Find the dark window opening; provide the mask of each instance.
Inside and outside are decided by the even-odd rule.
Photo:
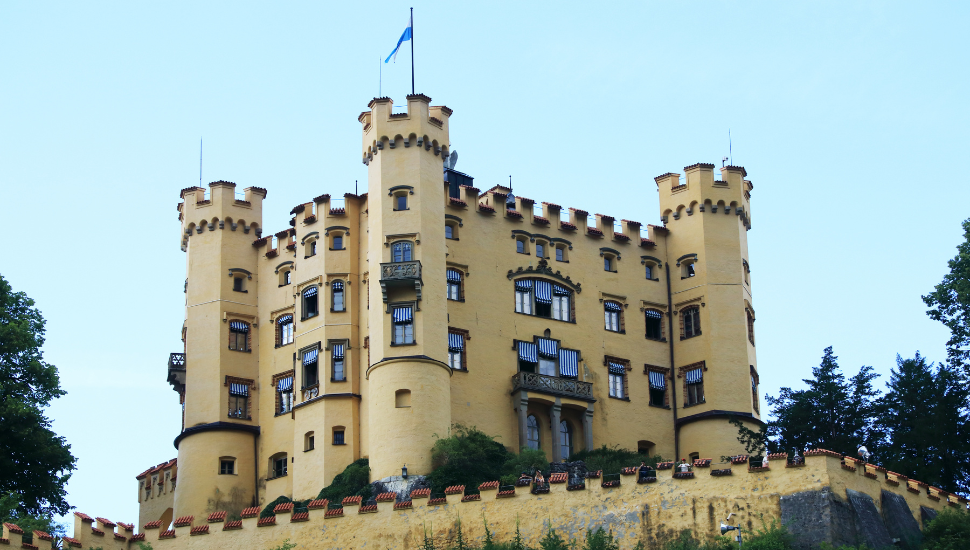
[[[407,196],[403,194],[395,196],[395,210],[401,211],[402,210],[407,210]]]
[[[333,443],[335,445],[345,445],[344,434],[345,432],[342,430],[336,430],[332,433],[334,434]]]
[[[661,340],[663,336],[662,327],[662,313],[655,310],[648,310],[645,312],[646,326],[646,338],[657,340]]]
[[[343,239],[342,235],[335,235],[333,239],[333,250],[341,250],[344,248],[343,243]]]
[[[233,290],[238,292],[242,292],[244,290],[243,287],[243,278],[239,277],[235,277],[233,283]]]
[[[650,401],[650,405],[661,407],[666,406],[665,399],[665,389],[659,389],[651,387],[649,391]]]
[[[284,456],[277,458],[273,459],[273,463],[272,478],[281,477],[287,475],[287,458],[284,454]]]
[[[220,475],[234,475],[234,461],[230,460],[220,460]]]

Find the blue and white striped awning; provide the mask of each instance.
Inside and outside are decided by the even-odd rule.
[[[518,341],[519,359],[531,363],[537,363],[537,348],[534,343]]]
[[[558,285],[553,285],[553,294],[559,296],[567,296],[570,294],[570,290],[562,286]]]
[[[608,311],[618,312],[622,311],[622,307],[619,303],[610,301],[606,301],[604,304],[605,310]]]
[[[317,361],[318,354],[319,350],[317,349],[313,349],[308,351],[304,352],[303,359],[303,364],[308,365]]]
[[[316,286],[312,286],[303,291],[303,296],[306,297],[311,297],[316,295],[317,293],[317,288]]]
[[[248,323],[241,321],[230,321],[230,327],[232,331],[239,332],[248,332],[249,328]]]
[[[457,333],[448,333],[448,339],[449,351],[462,351],[464,346],[464,335]]]
[[[278,391],[283,392],[287,392],[292,391],[293,385],[293,377],[288,377],[278,380],[278,384],[277,387]]]
[[[646,309],[645,314],[647,318],[661,319],[662,317],[662,313],[656,310],[647,310]]]
[[[519,280],[515,281],[515,289],[518,291],[526,292],[532,289],[532,280],[525,279],[523,280]]]
[[[556,358],[558,354],[558,342],[550,339],[539,338],[537,339],[538,347],[538,352],[540,356],[551,358]]]
[[[650,387],[654,389],[663,390],[665,389],[665,384],[666,378],[664,374],[665,373],[650,371],[649,376]]]
[[[536,292],[535,296],[537,303],[551,304],[552,300],[551,296],[552,290],[552,285],[548,281],[536,280],[535,283]]]
[[[230,383],[230,395],[239,396],[249,396],[249,386],[246,384]]]
[[[447,281],[453,283],[460,283],[462,278],[462,274],[460,271],[453,269],[447,269],[446,274]]]
[[[626,369],[624,365],[612,362],[608,362],[609,374],[621,375],[626,373]]]
[[[578,377],[578,352],[574,350],[560,349],[559,351],[560,369],[560,375],[566,377]]]
[[[343,282],[339,281],[336,281],[332,282],[332,289],[335,290],[343,290],[344,286]]]
[[[283,315],[278,318],[277,322],[280,324],[289,323],[287,322],[292,322],[293,318],[293,314],[286,314],[288,315]]]
[[[393,322],[399,324],[404,324],[412,322],[412,307],[395,307],[393,310]]]
[[[335,359],[344,359],[344,344],[332,344],[332,357]]]
[[[686,372],[685,376],[687,384],[697,384],[702,382],[703,377],[702,368],[697,368]]]

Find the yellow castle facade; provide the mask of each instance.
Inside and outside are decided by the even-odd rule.
[[[714,457],[743,453],[728,416],[760,424],[757,368],[747,243],[752,185],[743,167],[697,164],[657,177],[662,225],[650,225],[525,198],[500,185],[483,192],[449,162],[451,110],[420,94],[407,97],[407,112],[393,113],[390,98],[376,98],[362,114],[362,159],[368,170],[367,193],[339,198],[323,194],[293,208],[290,227],[274,233],[262,229],[262,207],[268,191],[221,181],[182,190],[179,206],[180,244],[186,255],[184,350],[170,356],[168,377],[182,403],[182,431],[175,439],[178,456],[138,475],[139,525],[223,511],[233,514],[284,495],[294,499],[312,498],[352,461],[367,457],[373,480],[431,471],[431,446],[456,423],[479,427],[509,448],[538,447],[554,462],[583,449],[615,445],[670,459]],[[631,202],[619,196],[618,212]]]

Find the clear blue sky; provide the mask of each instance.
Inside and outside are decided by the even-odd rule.
[[[515,190],[524,196],[648,223],[659,223],[655,176],[698,162],[719,163],[733,135],[733,163],[745,166],[754,184],[750,252],[760,371],[765,392],[800,383],[830,344],[849,374],[868,363],[886,378],[897,353],[941,359],[948,332],[927,318],[920,297],[940,281],[959,241],[968,203],[968,3],[858,2],[634,2],[623,4],[558,2],[539,7],[524,3],[415,2],[417,90],[454,109],[451,145],[460,152],[459,169],[473,175],[482,189],[514,177]],[[15,288],[33,297],[49,322],[45,358],[59,367],[66,395],[50,409],[56,431],[67,437],[80,464],[69,485],[70,502],[86,513],[123,521],[137,521],[135,474],[176,455],[172,442],[179,429],[178,397],[165,382],[167,354],[181,349],[184,268],[176,209],[180,189],[199,183],[199,136],[205,136],[204,182],[222,179],[269,189],[264,222],[267,232],[286,229],[291,207],[320,194],[366,190],[357,116],[378,93],[379,60],[388,55],[406,25],[409,3],[224,2],[5,2],[0,4],[0,223],[8,243],[0,271]],[[410,87],[408,47],[383,73],[383,92],[402,105]]]

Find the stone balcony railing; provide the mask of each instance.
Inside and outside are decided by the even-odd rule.
[[[402,286],[413,287],[416,291],[416,300],[421,301],[422,274],[421,261],[405,261],[403,262],[395,262],[381,263],[381,270],[380,283],[382,290],[384,304],[387,303],[387,288],[394,286]]]
[[[565,397],[569,397],[591,402],[595,401],[592,392],[592,383],[558,377],[526,372],[520,372],[512,377],[513,391],[523,390]]]
[[[171,353],[168,362],[167,382],[172,385],[174,390],[179,393],[182,393],[185,384],[186,362],[186,358],[185,353]]]

